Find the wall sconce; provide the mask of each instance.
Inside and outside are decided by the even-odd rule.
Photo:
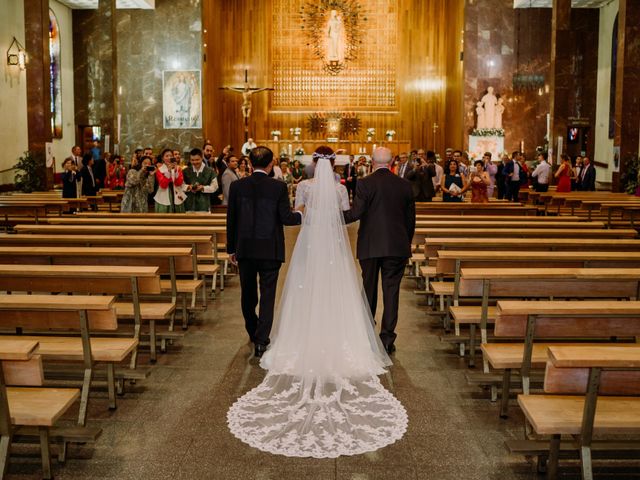
[[[21,70],[25,70],[28,59],[26,51],[22,45],[18,41],[14,36],[13,40],[8,49],[7,54],[7,65],[18,66]]]

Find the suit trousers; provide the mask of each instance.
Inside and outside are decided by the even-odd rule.
[[[408,259],[400,257],[379,257],[377,258],[363,259],[359,260],[361,267],[364,288],[373,318],[375,318],[378,296],[378,280],[381,275],[384,306],[380,336],[382,342],[385,347],[392,346],[396,338],[395,330],[398,319],[400,285]]]
[[[247,332],[252,342],[258,345],[268,345],[270,341],[269,336],[272,328],[276,290],[281,262],[274,260],[246,259],[240,259],[238,263],[241,291],[241,306]],[[259,312],[255,312],[259,301]],[[258,301],[258,286],[260,294]]]

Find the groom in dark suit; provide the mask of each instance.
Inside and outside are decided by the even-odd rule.
[[[252,175],[232,183],[230,188],[227,215],[227,248],[231,262],[238,265],[241,288],[241,305],[247,331],[251,340],[255,345],[255,357],[261,357],[266,350],[273,321],[274,306],[279,270],[285,259],[284,234],[283,226],[301,225],[302,214],[291,210],[286,183],[268,177],[273,167],[273,152],[265,147],[257,147],[251,151],[250,158],[254,171]],[[258,278],[259,276],[260,300],[259,313],[255,314],[258,303]]]
[[[395,328],[397,324],[400,285],[407,261],[411,256],[411,244],[415,228],[415,204],[411,184],[407,181],[393,174],[388,168],[393,156],[388,148],[380,147],[375,150],[372,156],[375,169],[374,173],[358,181],[352,208],[344,213],[345,222],[350,223],[360,220],[357,245],[357,257],[361,265],[364,288],[373,317],[376,313],[378,292],[378,278],[382,276],[382,284],[384,307],[380,337],[389,355],[395,351]]]

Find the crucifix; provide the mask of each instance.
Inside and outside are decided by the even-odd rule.
[[[435,147],[436,139],[436,133],[439,127],[437,123],[435,122],[434,122],[432,127],[433,133],[433,139],[434,145]]]
[[[245,143],[248,139],[249,133],[249,120],[252,108],[251,97],[253,94],[265,91],[274,90],[274,88],[262,87],[251,87],[248,78],[248,69],[245,69],[245,75],[244,86],[240,87],[219,87],[223,90],[228,90],[242,95],[243,102],[241,106],[242,113],[244,120],[244,126],[245,128],[244,137]]]

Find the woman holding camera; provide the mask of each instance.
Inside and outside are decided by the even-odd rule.
[[[107,175],[105,183],[106,188],[114,190],[121,190],[125,188],[125,183],[127,175],[127,171],[125,166],[123,165],[121,155],[117,155],[113,157],[113,161],[108,164],[107,169]]]
[[[184,191],[184,179],[182,170],[179,167],[171,149],[164,149],[159,158],[163,161],[155,171],[155,176],[158,186],[156,195],[154,196],[156,213],[185,213],[185,208],[183,204],[186,199],[186,195]]]
[[[123,196],[121,204],[121,213],[148,213],[148,195],[153,192],[154,186],[154,172],[155,168],[152,164],[152,158],[148,156],[144,156],[139,162],[137,158],[132,158],[131,168],[127,174],[124,186],[125,190]]]

